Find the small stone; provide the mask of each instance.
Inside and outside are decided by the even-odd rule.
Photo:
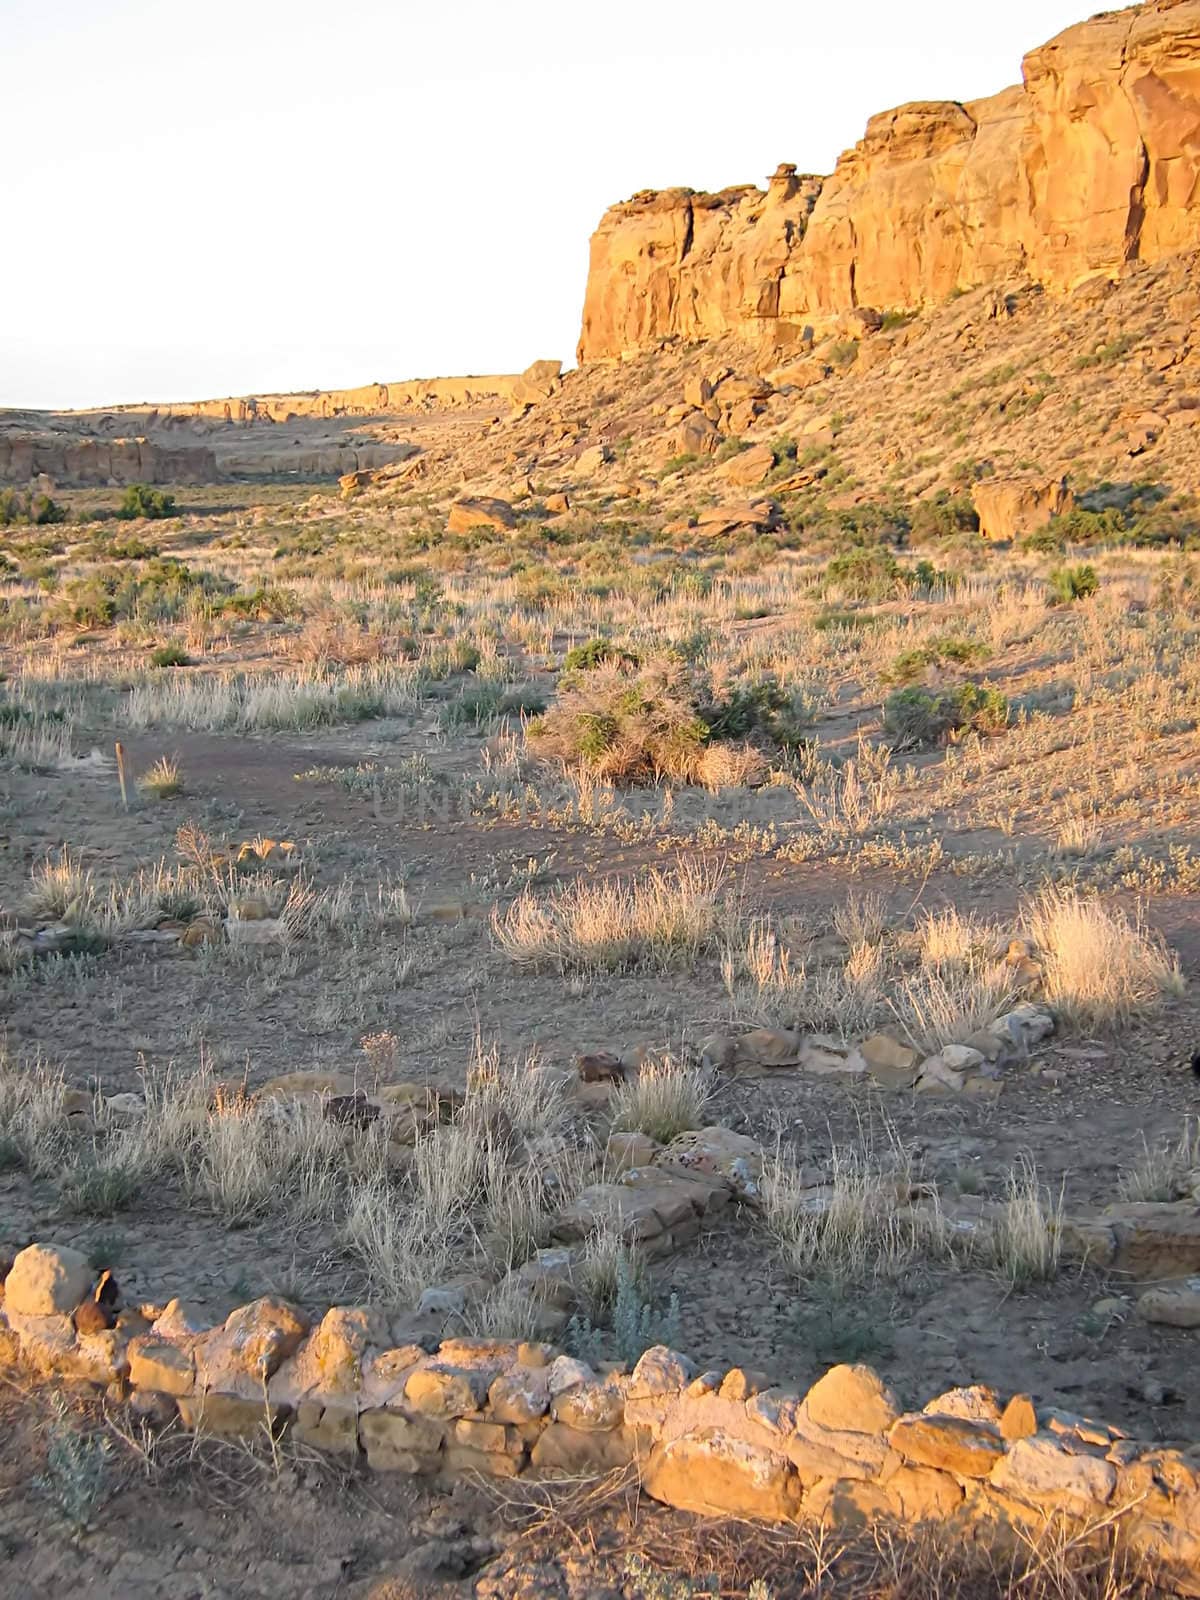
[[[1005,1450],[1005,1442],[992,1424],[958,1417],[923,1414],[901,1418],[889,1431],[889,1442],[907,1461],[968,1477],[986,1477]]]
[[[976,1071],[984,1064],[985,1058],[981,1052],[965,1044],[951,1044],[942,1047],[939,1053],[943,1061],[952,1069],[961,1073]]]
[[[964,1084],[963,1074],[951,1067],[941,1053],[927,1058],[922,1062],[916,1084],[918,1092],[930,1092],[961,1091]]]
[[[1011,1442],[1033,1436],[1038,1430],[1037,1416],[1031,1397],[1027,1394],[1017,1394],[1010,1399],[1002,1414],[999,1425],[1001,1436],[1007,1441]]]
[[[1200,1328],[1200,1276],[1175,1284],[1164,1285],[1147,1291],[1137,1301],[1137,1311],[1147,1322],[1181,1328]]]
[[[808,1392],[803,1403],[807,1417],[825,1427],[848,1432],[882,1434],[898,1419],[900,1409],[895,1397],[872,1368],[862,1364],[833,1366]]]
[[[411,1406],[423,1415],[440,1418],[457,1418],[478,1410],[485,1400],[488,1386],[487,1374],[477,1370],[429,1364],[416,1369],[409,1377],[405,1386],[405,1396]]]

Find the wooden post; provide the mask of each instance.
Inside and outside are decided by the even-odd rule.
[[[129,806],[126,782],[123,745],[118,740],[115,745],[116,762],[122,801],[124,809],[128,812]]]

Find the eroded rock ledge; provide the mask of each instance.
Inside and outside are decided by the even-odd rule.
[[[856,308],[915,309],[966,289],[1020,278],[1063,289],[1093,274],[1117,274],[1124,262],[1157,260],[1200,243],[1200,0],[1157,0],[1073,26],[1024,58],[1022,84],[980,101],[913,103],[871,117],[864,137],[823,181],[782,165],[765,193],[750,185],[707,195],[681,189],[642,193],[608,211],[594,234],[579,350],[580,361],[619,357],[668,337],[701,338],[731,333],[779,340]]]
[[[388,1319],[377,1309],[334,1307],[313,1327],[301,1310],[278,1298],[256,1299],[213,1328],[176,1299],[160,1310],[116,1311],[82,1254],[68,1248],[31,1244],[11,1264],[0,1305],[0,1365],[22,1365],[38,1374],[86,1381],[162,1420],[177,1414],[186,1427],[233,1435],[290,1427],[301,1440],[324,1450],[364,1458],[371,1469],[415,1474],[598,1475],[627,1466],[657,1501],[704,1514],[915,1525],[936,1521],[968,1538],[999,1543],[1059,1518],[1075,1531],[1118,1526],[1132,1551],[1160,1564],[1180,1595],[1200,1596],[1200,1452],[1139,1443],[1110,1426],[977,1385],[951,1390],[910,1411],[869,1366],[835,1366],[803,1396],[743,1370],[697,1372],[685,1356],[659,1345],[645,1352],[632,1371],[596,1370],[546,1344],[479,1337],[396,1343]]]

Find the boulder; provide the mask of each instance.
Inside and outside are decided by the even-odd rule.
[[[953,1416],[942,1416],[923,1413],[900,1418],[893,1426],[888,1436],[892,1446],[907,1462],[946,1471],[966,1477],[986,1478],[1005,1451],[1005,1443],[996,1425]]]
[[[642,1486],[651,1497],[670,1506],[711,1516],[756,1518],[776,1522],[791,1520],[797,1515],[803,1493],[799,1478],[787,1457],[712,1427],[653,1448],[644,1471]]]
[[[90,1292],[95,1275],[85,1256],[70,1247],[34,1244],[18,1252],[4,1283],[4,1304],[8,1315],[42,1316],[69,1315]]]
[[[735,454],[717,468],[717,475],[737,487],[747,488],[760,485],[775,468],[775,454],[769,445],[761,444]]]
[[[1055,517],[1069,510],[1074,502],[1064,477],[1046,479],[1026,477],[994,478],[977,481],[972,488],[972,501],[979,518],[981,535],[992,540],[1013,541],[1032,533]]]
[[[758,1197],[764,1157],[761,1146],[753,1139],[720,1126],[716,1126],[681,1134],[652,1156],[655,1166],[698,1172],[724,1181],[744,1200]]]
[[[463,497],[453,503],[447,517],[447,532],[452,534],[465,533],[475,528],[485,527],[500,531],[508,531],[517,527],[517,517],[511,505],[506,501],[498,498],[481,496],[477,497]]]

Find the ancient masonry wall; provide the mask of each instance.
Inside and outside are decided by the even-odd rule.
[[[661,1346],[646,1351],[631,1372],[593,1369],[545,1344],[473,1337],[394,1345],[387,1320],[377,1309],[334,1307],[315,1326],[288,1302],[267,1297],[240,1308],[215,1328],[181,1303],[117,1312],[83,1256],[69,1248],[31,1244],[10,1265],[0,1303],[0,1367],[20,1365],[38,1375],[85,1381],[163,1421],[176,1413],[187,1428],[223,1434],[257,1433],[266,1421],[323,1450],[364,1459],[372,1470],[428,1475],[586,1476],[628,1467],[650,1496],[668,1505],[705,1514],[784,1520],[828,1519],[842,1526],[884,1520],[908,1527],[934,1522],[962,1537],[999,1544],[1061,1518],[1074,1532],[1117,1528],[1133,1551],[1161,1564],[1179,1595],[1200,1596],[1200,1457],[1127,1438],[1115,1427],[974,1386],[952,1390],[908,1411],[872,1368],[835,1365],[805,1394],[771,1386],[744,1370],[698,1372],[685,1356]]]

